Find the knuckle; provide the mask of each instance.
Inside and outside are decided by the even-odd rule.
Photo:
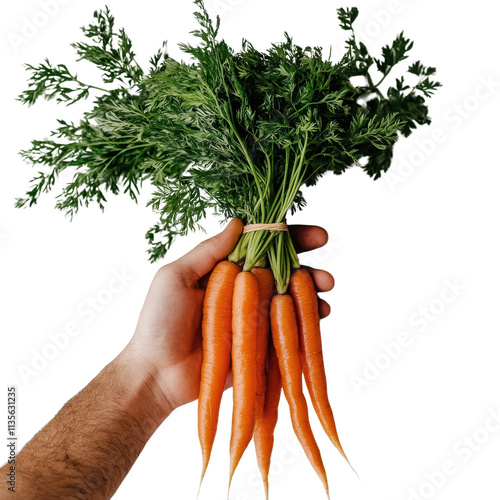
[[[161,267],[156,273],[155,278],[159,280],[165,280],[169,278],[174,274],[175,274],[175,263],[171,263]]]

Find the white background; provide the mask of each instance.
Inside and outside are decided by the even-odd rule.
[[[340,500],[391,500],[499,498],[500,423],[494,423],[492,414],[500,420],[498,314],[500,273],[498,228],[500,171],[498,163],[500,71],[498,65],[498,15],[491,2],[448,3],[429,0],[356,2],[362,12],[356,26],[374,55],[401,30],[416,43],[412,56],[438,68],[438,78],[444,85],[429,104],[433,122],[397,145],[392,172],[375,183],[357,168],[340,177],[328,176],[306,196],[310,205],[290,221],[323,225],[331,235],[326,250],[304,256],[303,262],[330,270],[336,278],[336,289],[324,297],[332,304],[332,314],[322,325],[330,394],[344,447],[362,481],[358,481],[323,434],[315,416],[310,417],[326,463],[333,498]],[[104,215],[95,206],[81,212],[72,223],[53,209],[54,196],[45,196],[34,209],[14,210],[14,199],[24,193],[34,172],[17,154],[31,139],[44,137],[54,127],[56,118],[76,119],[89,103],[67,108],[44,102],[29,110],[13,99],[26,86],[22,62],[39,63],[44,57],[76,67],[82,78],[96,76],[86,64],[75,65],[71,42],[80,40],[79,26],[89,23],[93,9],[104,7],[104,1],[61,1],[46,23],[20,43],[24,25],[43,12],[40,1],[4,2],[1,23],[2,75],[1,81],[2,143],[0,209],[1,392],[14,383],[19,391],[19,433],[22,445],[107,364],[130,339],[151,278],[162,263],[148,264],[144,234],[156,218],[146,207],[147,191],[137,205],[124,197],[111,197]],[[207,0],[210,13],[221,12],[223,36],[235,47],[244,35],[262,50],[287,30],[299,44],[332,46],[334,58],[341,54],[345,35],[337,25],[335,9],[346,4],[331,1]],[[195,499],[201,461],[197,433],[197,411],[195,402],[176,411],[154,435],[114,498],[119,499],[154,498]],[[166,38],[172,55],[180,56],[176,44],[189,38],[188,32],[195,28],[192,2],[143,0],[139,3],[107,0],[119,26],[125,26],[143,65]],[[284,400],[277,429],[271,492],[274,499],[324,498],[321,486],[294,438]],[[200,499],[221,499],[226,492],[231,392],[224,396],[215,450]],[[253,450],[250,446],[234,478],[232,500],[263,499]],[[92,320],[84,312],[88,298],[102,296],[114,272],[124,272],[133,277]],[[61,331],[73,321],[82,331],[58,352],[50,351],[50,335]],[[36,374],[24,380],[18,370],[45,349],[55,355]],[[200,233],[178,240],[164,262],[175,259],[205,237]],[[218,231],[218,222],[211,216],[205,224],[210,235]],[[393,343],[406,338],[403,348]],[[392,359],[384,352],[392,348]]]

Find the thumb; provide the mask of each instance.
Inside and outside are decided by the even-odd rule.
[[[235,247],[242,233],[243,227],[242,221],[238,219],[233,219],[222,232],[215,236],[202,242],[192,250],[175,262],[175,264],[197,280],[209,273],[215,266],[219,262],[227,257]]]

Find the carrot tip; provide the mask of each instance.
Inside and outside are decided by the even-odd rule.
[[[227,500],[229,500],[230,491],[232,480],[234,473],[234,469],[230,471],[230,475],[229,480],[227,494]]]
[[[335,445],[338,449],[343,457],[344,458],[351,469],[356,475],[360,481],[360,478],[357,472],[352,465],[346,455],[339,442],[338,446],[334,443]]]
[[[197,494],[197,498],[198,498],[201,490],[201,488],[205,474],[207,469],[208,463],[206,464],[204,464],[201,475],[199,486]]]
[[[330,500],[330,496],[328,483],[324,483],[324,487],[328,500]]]
[[[348,460],[348,463],[352,470],[355,474],[360,482],[361,482],[361,479],[358,473],[357,472],[349,462]]]

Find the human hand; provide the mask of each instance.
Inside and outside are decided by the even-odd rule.
[[[161,268],[155,276],[140,315],[135,335],[127,348],[132,357],[130,362],[138,365],[154,375],[164,399],[167,412],[198,398],[200,386],[202,355],[202,340],[201,329],[202,309],[206,285],[210,273],[217,263],[226,258],[233,249],[242,233],[243,226],[240,220],[232,220],[223,232],[203,242],[181,258]],[[326,244],[328,236],[325,230],[317,226],[292,226],[288,228],[298,253],[316,249]],[[326,271],[309,268],[318,292],[330,291],[334,285],[333,277]],[[326,301],[319,299],[320,317],[326,317],[331,310]],[[227,387],[231,386],[232,374],[228,373]]]

